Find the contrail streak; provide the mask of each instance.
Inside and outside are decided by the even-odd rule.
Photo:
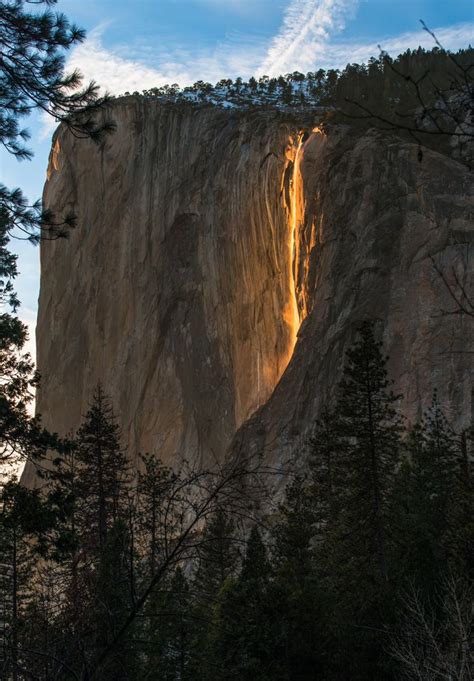
[[[359,0],[292,0],[285,13],[281,30],[272,41],[265,58],[258,72],[271,76],[275,76],[296,68],[304,70],[307,66],[315,62],[315,53],[320,53],[331,34],[343,29],[347,20],[353,15]]]

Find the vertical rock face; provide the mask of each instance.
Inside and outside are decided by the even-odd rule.
[[[112,397],[130,451],[151,451],[170,462],[184,456],[208,463],[223,454],[238,426],[268,398],[291,357],[295,338],[287,320],[289,309],[295,306],[288,287],[290,275],[289,240],[286,194],[289,130],[271,115],[244,115],[216,109],[177,108],[131,98],[113,107],[117,131],[100,147],[60,130],[55,139],[44,194],[45,205],[60,213],[72,209],[80,226],[68,241],[44,242],[41,253],[42,274],[37,337],[38,366],[43,377],[36,404],[46,424],[64,433],[76,429],[98,380]]]
[[[458,163],[430,151],[419,164],[416,147],[389,140],[374,132],[356,136],[344,129],[300,136],[313,125],[282,122],[281,114],[170,106],[133,97],[117,102],[112,113],[119,129],[99,147],[60,130],[55,138],[44,196],[46,206],[58,211],[73,209],[81,225],[67,242],[45,242],[41,249],[42,276],[37,334],[38,366],[43,378],[37,402],[46,425],[64,433],[76,429],[98,380],[111,396],[130,452],[149,451],[174,464],[184,457],[208,464],[223,458],[227,448],[259,448],[277,462],[305,438],[323,399],[330,395],[340,374],[344,349],[350,344],[361,318],[379,318],[390,360],[390,372],[406,398],[402,405],[409,419],[418,416],[436,386],[455,421],[466,423],[471,403],[472,325],[465,315],[442,315],[452,301],[431,260],[468,287],[472,252],[472,189],[469,173]],[[303,321],[293,354],[299,315]],[[34,472],[27,468],[25,479],[30,482]]]

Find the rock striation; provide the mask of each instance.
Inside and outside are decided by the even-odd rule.
[[[36,406],[46,425],[64,434],[77,428],[95,385],[100,381],[111,396],[129,452],[149,451],[176,466],[184,457],[208,466],[231,450],[258,449],[277,465],[305,441],[323,400],[331,396],[340,374],[344,351],[353,340],[358,322],[368,317],[378,319],[390,360],[390,372],[404,397],[402,407],[409,420],[418,417],[435,387],[457,425],[466,425],[471,418],[474,338],[472,317],[443,313],[454,308],[449,291],[432,262],[454,283],[472,286],[473,208],[472,176],[462,164],[430,150],[419,163],[417,147],[372,131],[355,133],[348,128],[334,127],[320,133],[314,114],[286,120],[283,113],[266,110],[251,111],[166,104],[137,97],[119,99],[112,108],[118,131],[99,145],[75,138],[60,128],[55,135],[44,193],[45,206],[59,212],[74,210],[79,226],[68,241],[44,242],[41,248],[41,285],[37,334],[37,360],[42,379]],[[34,469],[27,467],[23,478],[32,485]]]

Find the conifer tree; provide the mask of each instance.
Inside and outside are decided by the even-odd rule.
[[[319,516],[318,510],[314,502],[315,497],[314,492],[303,477],[297,475],[287,488],[285,502],[280,507],[277,522],[273,532],[275,539],[274,555],[275,571],[274,584],[271,589],[280,610],[278,639],[273,642],[275,655],[280,655],[279,664],[282,670],[282,677],[302,681],[315,679],[321,667],[325,644],[322,635],[321,609],[322,599],[314,562],[314,538],[319,532],[317,527]]]
[[[176,513],[173,505],[168,503],[170,492],[176,484],[177,476],[171,469],[165,466],[155,456],[148,454],[140,455],[143,468],[138,472],[137,489],[137,527],[139,539],[144,553],[144,560],[145,568],[142,572],[142,577],[151,580],[164,554],[167,535],[172,533],[172,526],[175,522]]]
[[[90,651],[93,657],[96,652],[102,652],[109,644],[125,620],[132,606],[130,583],[129,546],[130,538],[125,518],[119,517],[114,522],[108,532],[99,569],[95,583],[91,611],[89,615],[90,623],[95,631],[95,635],[91,642]],[[116,681],[127,681],[132,678],[136,677],[138,666],[137,652],[133,644],[134,630],[133,627],[128,636],[123,638],[121,646],[115,649],[114,654],[110,656],[102,671],[102,677]]]
[[[367,322],[360,327],[359,338],[347,354],[343,377],[340,383],[337,407],[338,430],[345,441],[344,464],[344,516],[342,520],[354,560],[359,564],[362,571],[372,570],[372,574],[385,581],[389,578],[387,522],[387,508],[392,479],[400,451],[401,420],[396,411],[395,406],[399,398],[389,390],[390,382],[387,376],[386,364],[387,360],[382,354],[382,343],[375,340],[373,323]]]
[[[173,574],[168,579],[166,585],[153,596],[154,625],[146,638],[146,659],[145,672],[150,681],[192,681],[196,678],[195,671],[194,660],[196,652],[195,643],[195,622],[193,609],[192,596],[187,579],[181,567],[177,567]]]
[[[77,136],[98,140],[115,128],[110,121],[97,122],[96,112],[109,102],[110,97],[99,98],[97,83],[91,82],[83,88],[81,74],[76,70],[69,74],[64,73],[66,51],[85,40],[85,32],[67,20],[64,14],[52,11],[51,7],[58,0],[4,0],[0,6],[0,39],[2,46],[2,55],[0,65],[1,88],[0,93],[0,142],[6,150],[20,160],[32,158],[32,152],[24,145],[30,136],[29,131],[20,126],[20,120],[37,109],[48,114],[68,127]],[[19,189],[9,190],[0,183],[0,212],[5,221],[6,235],[22,234],[34,242],[43,235],[52,238],[66,235],[69,227],[75,226],[72,214],[57,219],[48,211],[43,211],[40,200],[30,205]],[[44,11],[32,11],[34,5],[44,6]]]
[[[39,568],[40,575],[34,590],[34,598],[29,616],[29,648],[43,651],[44,679],[64,674],[72,669],[81,670],[87,657],[86,648],[91,622],[91,603],[93,599],[90,568],[91,558],[81,544],[81,524],[78,512],[80,473],[75,440],[70,436],[62,442],[59,454],[52,460],[52,469],[42,475],[49,480],[43,490],[45,501],[54,520],[48,533],[47,560]],[[47,635],[47,644],[43,641]]]
[[[214,514],[207,519],[202,538],[197,547],[197,569],[192,585],[194,606],[196,617],[195,622],[196,652],[194,661],[197,677],[204,679],[212,679],[214,674],[214,663],[212,651],[212,623],[214,610],[220,594],[228,581],[236,574],[240,561],[240,553],[237,547],[234,520],[220,507]]]
[[[401,422],[395,407],[398,398],[391,392],[381,344],[374,339],[374,323],[366,322],[360,326],[357,340],[347,354],[333,419],[339,474],[336,515],[327,526],[324,539],[318,547],[316,558],[322,589],[327,590],[330,606],[326,611],[328,631],[333,638],[333,654],[328,664],[335,679],[350,663],[354,680],[386,679],[380,638],[383,634],[391,607],[390,594],[391,567],[389,563],[390,546],[389,513],[392,482],[399,456],[400,446]]]
[[[14,289],[13,283],[18,274],[17,257],[8,250],[9,237],[8,233],[9,223],[5,210],[0,206],[0,305],[2,309],[0,316],[0,465],[15,464],[27,457],[38,459],[43,456],[47,448],[53,449],[58,446],[57,439],[41,427],[40,418],[32,418],[28,412],[38,381],[30,355],[23,350],[28,336],[26,325],[17,316],[17,311],[20,304]]]
[[[97,121],[96,114],[110,99],[98,97],[98,85],[91,83],[83,88],[81,75],[76,71],[68,75],[64,73],[65,51],[84,40],[85,32],[71,24],[64,15],[50,10],[57,0],[4,0],[0,6],[0,41],[2,45],[0,65],[0,143],[6,151],[20,160],[32,158],[32,153],[25,145],[31,134],[20,126],[20,121],[36,109],[49,114],[66,125],[76,135],[99,140],[104,134],[113,130],[114,126],[110,121]],[[55,216],[48,210],[44,210],[40,200],[30,204],[19,188],[9,189],[0,182],[0,304],[10,308],[10,312],[3,311],[0,317],[0,463],[9,462],[18,458],[38,460],[47,450],[56,448],[56,438],[41,427],[40,419],[31,417],[28,411],[38,380],[30,357],[24,350],[27,334],[26,326],[16,316],[19,301],[13,288],[13,281],[17,274],[16,257],[8,248],[11,236],[25,238],[35,243],[41,238],[58,238],[66,235],[75,222],[74,215]]]
[[[335,411],[326,404],[323,408],[310,441],[310,455],[309,462],[311,473],[313,489],[313,504],[316,515],[315,522],[315,533],[320,538],[328,529],[329,525],[335,523],[340,509],[340,495],[344,493],[343,476],[346,447],[346,439],[340,428],[340,422]]]
[[[72,599],[70,606],[75,613],[78,606],[78,596],[74,596],[77,585],[77,579],[80,525],[78,515],[78,506],[80,491],[80,474],[76,443],[73,439],[66,439],[62,444],[60,453],[52,461],[52,469],[48,472],[47,499],[49,505],[55,514],[56,521],[52,529],[50,540],[50,552],[52,560],[63,567],[65,573],[64,577],[68,586],[65,590]]]
[[[120,443],[120,433],[110,402],[99,384],[93,394],[91,405],[75,438],[75,454],[77,461],[77,478],[74,483],[75,491],[74,521],[80,549],[75,577],[79,584],[82,609],[86,607],[85,630],[81,645],[87,652],[82,661],[83,666],[88,664],[108,646],[131,608],[129,548],[130,537],[127,530],[128,494],[131,480],[129,464],[126,455]],[[122,668],[125,646],[108,659],[106,668],[116,669],[118,663]]]
[[[297,474],[286,490],[285,502],[279,506],[278,521],[273,531],[275,538],[275,559],[279,571],[285,573],[292,582],[300,588],[304,585],[307,579],[311,577],[313,562],[313,554],[312,539],[316,531],[315,524],[317,520],[317,515],[315,511],[312,491],[303,477]]]
[[[99,383],[95,390],[90,407],[76,437],[77,457],[79,468],[79,478],[77,486],[78,514],[82,544],[89,552],[90,557],[100,561],[105,549],[109,530],[126,512],[127,504],[126,500],[130,473],[128,461],[120,443],[120,431],[115,419],[110,402]]]
[[[229,580],[221,591],[216,608],[215,631],[213,646],[214,678],[244,681],[267,681],[282,678],[274,648],[274,641],[278,639],[275,630],[277,626],[276,613],[270,597],[270,587],[272,572],[266,549],[258,529],[255,525],[250,533],[241,571],[237,580]]]
[[[197,549],[198,569],[192,586],[197,595],[198,601],[204,605],[211,604],[227,579],[235,574],[240,558],[238,549],[236,545],[235,524],[232,518],[222,509],[218,509],[208,520],[203,533],[203,537]]]
[[[469,552],[473,538],[472,533],[470,477],[465,435],[458,437],[444,416],[436,391],[432,403],[423,420],[414,426],[406,442],[407,459],[400,466],[396,476],[392,502],[393,525],[395,536],[395,562],[401,578],[408,576],[411,583],[415,584],[427,598],[432,598],[439,587],[440,582],[454,572],[465,573],[470,563]]]
[[[474,495],[472,477],[472,454],[474,447],[474,427],[462,431],[458,438],[460,454],[458,481],[454,495],[454,507],[450,514],[450,523],[451,527],[449,541],[449,548],[452,553],[454,565],[453,571],[466,575],[466,580],[470,583],[474,583]]]
[[[37,574],[35,567],[38,555],[45,550],[44,536],[50,524],[50,515],[37,490],[29,490],[11,479],[1,490],[0,529],[0,661],[2,677],[16,681],[22,678],[25,660],[22,650],[22,631],[28,606],[32,597],[32,585]]]

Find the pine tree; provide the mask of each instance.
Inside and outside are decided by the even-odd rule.
[[[28,337],[27,328],[17,316],[19,302],[13,286],[14,279],[18,276],[17,257],[8,250],[9,238],[8,234],[9,224],[5,210],[0,207],[0,305],[2,309],[0,316],[0,465],[15,464],[27,457],[38,459],[43,456],[47,448],[53,449],[58,446],[57,438],[43,429],[38,418],[32,418],[28,412],[38,381],[30,355],[24,352],[24,347]]]
[[[472,521],[471,517],[472,499],[470,487],[469,461],[465,436],[458,437],[444,415],[435,391],[432,403],[421,423],[416,424],[410,433],[406,443],[407,456],[397,472],[392,501],[392,520],[395,536],[395,561],[403,587],[407,588],[407,579],[416,585],[427,598],[433,598],[442,580],[454,572],[465,573],[470,563],[468,547],[472,544]]]
[[[117,518],[113,523],[108,532],[98,573],[94,585],[93,599],[89,616],[89,624],[95,632],[94,638],[90,643],[90,650],[93,659],[95,653],[101,653],[113,641],[115,634],[119,631],[132,607],[129,564],[129,548],[130,536],[125,518]],[[138,661],[133,641],[134,630],[133,627],[128,636],[123,638],[120,646],[115,648],[101,671],[104,678],[116,681],[126,681],[135,677],[135,673],[138,667]]]
[[[50,539],[50,551],[52,560],[63,567],[65,572],[65,580],[68,586],[64,591],[72,598],[70,606],[77,620],[79,610],[78,595],[74,595],[77,588],[79,549],[79,538],[78,505],[80,490],[80,474],[76,443],[71,439],[67,439],[62,443],[61,452],[52,461],[52,469],[48,472],[47,501],[49,505],[55,514],[56,521],[54,525]]]
[[[274,641],[274,652],[281,655],[279,663],[284,678],[302,681],[318,678],[322,663],[325,645],[322,634],[321,610],[322,598],[314,562],[314,539],[318,531],[317,526],[319,514],[314,502],[315,497],[312,488],[303,477],[297,476],[287,488],[285,502],[280,506],[277,523],[274,528],[275,546],[274,550],[275,578],[272,590],[280,611],[278,639]]]
[[[373,323],[367,322],[362,325],[359,331],[359,339],[348,352],[342,381],[339,386],[339,397],[337,405],[338,429],[345,441],[344,466],[344,516],[342,520],[354,560],[358,563],[363,572],[371,571],[374,577],[385,581],[389,579],[387,521],[387,505],[393,476],[400,452],[401,421],[394,406],[400,398],[389,391],[390,382],[387,377],[386,359],[382,354],[382,343],[375,340]]]
[[[22,655],[22,631],[28,606],[33,597],[33,585],[37,572],[35,564],[39,554],[44,552],[44,536],[50,526],[51,518],[48,510],[41,498],[38,490],[29,490],[12,480],[3,487],[1,497],[0,530],[0,643],[0,668],[5,678],[16,681],[22,678],[25,661]]]
[[[164,554],[167,536],[173,534],[173,526],[175,522],[175,510],[172,504],[167,503],[170,492],[176,484],[177,476],[171,469],[165,466],[153,455],[146,454],[140,456],[143,468],[138,472],[137,489],[137,520],[139,539],[144,555],[145,568],[142,572],[142,578],[149,581],[153,576]]]
[[[284,503],[280,505],[277,523],[273,531],[275,538],[275,559],[280,573],[284,573],[297,586],[301,588],[312,574],[313,562],[313,553],[312,540],[316,531],[317,514],[314,508],[314,500],[312,491],[302,476],[296,476],[292,482],[288,485]]]
[[[198,566],[192,589],[197,593],[198,601],[205,606],[211,604],[228,578],[234,575],[240,560],[239,552],[236,545],[235,524],[231,517],[222,509],[218,509],[208,520],[204,530],[202,538],[197,549]]]
[[[101,386],[99,384],[94,392],[91,405],[76,436],[77,456],[79,468],[79,478],[77,485],[78,516],[79,520],[82,546],[88,551],[90,557],[100,562],[104,552],[110,527],[126,513],[128,484],[130,480],[130,470],[126,455],[120,444],[120,431],[115,419],[111,405]]]
[[[178,567],[168,579],[163,589],[153,594],[147,611],[149,616],[153,615],[153,627],[142,634],[145,644],[144,650],[146,659],[144,671],[148,680],[153,681],[191,681],[203,677],[195,675],[196,639],[196,622],[191,593],[188,582],[182,569]]]
[[[460,454],[459,471],[456,488],[454,492],[454,507],[450,514],[450,521],[451,527],[449,535],[449,545],[453,558],[453,571],[466,575],[466,580],[470,583],[474,583],[474,496],[472,480],[472,455],[474,440],[474,431],[472,427],[461,432],[458,439]]]
[[[338,388],[338,397],[332,421],[339,479],[335,516],[327,524],[323,541],[317,547],[316,559],[322,588],[328,595],[330,606],[326,611],[328,632],[333,638],[331,646],[333,653],[329,661],[329,668],[336,679],[350,663],[353,680],[387,679],[382,650],[384,632],[391,609],[389,508],[393,477],[399,459],[401,423],[395,407],[398,398],[391,392],[381,344],[374,339],[374,323],[366,322],[360,327],[358,339],[347,353],[343,376]]]
[[[24,640],[27,649],[42,651],[41,664],[43,676],[36,659],[36,677],[49,681],[56,673],[60,679],[71,673],[86,678],[91,665],[109,645],[131,610],[133,603],[131,564],[131,528],[128,521],[130,476],[128,462],[119,442],[120,435],[109,401],[99,386],[95,391],[90,409],[74,441],[64,442],[59,456],[53,460],[53,468],[48,474],[49,482],[42,495],[48,526],[40,532],[36,531],[34,546],[36,551],[41,550],[47,562],[38,566],[38,577],[30,583],[32,598]],[[122,637],[121,647],[115,647],[103,668],[104,678],[129,679],[138,674],[138,662],[129,637]],[[129,633],[134,634],[133,626]]]
[[[120,432],[109,400],[100,385],[94,391],[90,408],[75,438],[75,454],[77,461],[77,478],[74,483],[76,495],[74,517],[79,553],[76,557],[75,578],[77,585],[71,584],[72,589],[80,589],[80,604],[84,611],[84,632],[77,632],[82,639],[80,644],[86,652],[81,666],[89,664],[108,647],[131,607],[131,580],[129,556],[128,510],[129,490],[131,479],[129,464],[125,453],[120,444]],[[124,647],[110,655],[106,668],[115,669],[114,674],[118,674],[117,665],[126,668],[123,659],[127,647],[125,642]]]
[[[105,102],[98,95],[98,86],[92,82],[82,90],[82,77],[77,70],[68,75],[64,74],[65,52],[85,39],[85,32],[69,22],[64,15],[47,9],[40,13],[29,11],[25,5],[32,4],[21,0],[7,0],[0,6],[0,38],[2,45],[2,80],[0,126],[0,140],[9,152],[21,158],[28,158],[32,156],[23,144],[29,137],[29,133],[19,127],[19,119],[28,115],[36,108],[45,111],[58,120],[64,121],[77,135],[92,136],[97,140],[104,131],[104,126],[93,122],[92,114]],[[33,4],[51,6],[57,0],[38,0]]]
[[[340,422],[335,410],[325,405],[317,422],[312,436],[309,443],[310,447],[309,462],[311,473],[313,489],[313,503],[316,516],[315,521],[315,533],[320,539],[327,531],[330,524],[335,524],[341,507],[341,496],[344,492],[344,464],[346,452],[346,439],[340,428]]]
[[[47,537],[47,560],[39,568],[40,575],[34,590],[35,595],[29,614],[29,649],[43,651],[42,663],[44,668],[42,679],[54,678],[55,672],[59,677],[68,670],[80,670],[86,656],[85,645],[89,636],[92,594],[90,559],[81,546],[81,526],[78,512],[79,472],[76,443],[70,438],[62,441],[60,452],[52,461],[52,467],[45,476],[49,480],[43,489],[45,501],[54,519]]]
[[[274,648],[274,642],[278,640],[277,629],[277,612],[271,598],[270,587],[272,572],[266,549],[257,526],[251,530],[241,571],[237,580],[229,580],[221,591],[216,607],[212,653],[212,660],[214,664],[214,679],[227,679],[231,681],[268,681],[282,678]]]
[[[33,2],[22,0],[6,0],[0,4],[0,41],[2,45],[2,56],[0,66],[0,75],[2,86],[0,92],[0,142],[6,150],[20,160],[32,158],[32,152],[24,145],[30,136],[29,131],[20,127],[20,120],[38,109],[52,116],[56,121],[60,121],[78,137],[90,138],[99,141],[104,135],[114,129],[114,124],[109,121],[97,121],[97,112],[109,103],[110,97],[98,97],[98,86],[93,82],[82,88],[82,77],[77,70],[69,74],[64,73],[65,52],[85,39],[85,32],[69,22],[63,14],[51,11],[51,5],[56,4],[56,0],[37,0]],[[66,236],[76,219],[70,214],[58,218],[48,210],[43,210],[40,200],[30,205],[19,188],[10,190],[0,183],[0,218],[1,234],[6,236],[17,235],[36,241],[43,236],[54,238]],[[44,11],[31,11],[31,5],[46,6]]]
[[[77,71],[69,75],[64,74],[65,51],[85,39],[84,32],[68,22],[63,14],[52,12],[50,8],[57,0],[37,0],[33,3],[22,0],[6,0],[0,4],[0,40],[2,47],[0,66],[0,142],[5,150],[20,160],[32,158],[31,151],[24,145],[30,136],[28,130],[20,128],[20,121],[36,109],[46,112],[63,123],[77,135],[97,140],[115,128],[110,121],[97,123],[95,113],[109,102],[109,97],[98,98],[98,86],[92,83],[81,89],[81,76]],[[16,235],[36,243],[41,237],[54,238],[66,236],[76,222],[72,213],[58,217],[43,208],[40,201],[30,204],[19,188],[10,190],[0,182],[0,305],[10,307],[10,312],[0,314],[0,463],[29,458],[35,460],[44,456],[46,450],[55,448],[57,438],[42,428],[39,418],[31,418],[28,411],[38,379],[30,357],[24,350],[27,334],[26,326],[15,316],[19,303],[12,284],[17,274],[16,257],[8,249],[10,238]],[[44,12],[32,11],[32,5],[47,6]]]
[[[222,509],[218,509],[213,515],[208,518],[200,541],[197,548],[197,569],[192,585],[194,606],[196,617],[195,623],[196,651],[194,663],[197,676],[203,679],[212,679],[214,675],[214,663],[212,649],[212,623],[214,610],[222,590],[228,581],[236,574],[240,561],[240,554],[236,544],[235,527],[233,519]]]

